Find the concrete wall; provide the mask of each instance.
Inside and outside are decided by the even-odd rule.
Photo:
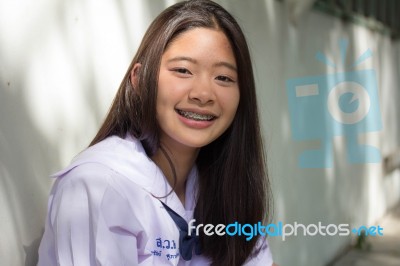
[[[399,42],[394,43],[386,36],[372,32],[362,26],[342,23],[339,19],[314,11],[308,13],[297,21],[296,25],[290,23],[288,9],[281,3],[273,1],[257,1],[238,7],[239,3],[230,6],[241,19],[250,41],[255,63],[265,137],[275,200],[275,221],[290,223],[317,224],[320,220],[324,225],[348,223],[352,227],[376,224],[378,219],[399,200],[400,182],[399,170],[390,174],[385,174],[382,163],[360,164],[352,164],[347,161],[345,136],[338,136],[332,139],[334,151],[326,152],[325,156],[333,156],[334,163],[332,168],[305,169],[298,166],[298,157],[302,151],[320,147],[318,139],[306,141],[294,141],[290,118],[286,81],[292,78],[325,75],[338,72],[367,69],[374,69],[376,74],[383,130],[364,134],[359,135],[359,143],[366,143],[379,148],[384,157],[399,148],[399,120],[400,108],[397,103],[400,99],[399,58]],[[327,263],[351,241],[350,237],[298,236],[287,238],[284,242],[275,237],[270,240],[274,251],[276,261],[281,265],[323,265]],[[315,55],[320,50],[339,66],[337,70],[331,68],[316,60]],[[354,69],[347,67],[368,49],[372,51],[373,56]],[[339,44],[342,39],[349,41],[346,66],[342,65]],[[241,10],[247,10],[244,15]]]
[[[34,265],[37,258],[36,251],[43,228],[47,198],[51,184],[48,175],[68,164],[73,156],[88,145],[104,117],[119,84],[147,26],[158,13],[174,1],[151,0],[105,1],[0,0],[0,229],[0,265]],[[247,36],[253,56],[269,165],[275,201],[275,221],[309,223],[348,223],[353,226],[374,224],[400,197],[400,176],[398,171],[385,175],[381,163],[353,165],[346,162],[344,137],[334,137],[333,168],[305,169],[298,166],[298,156],[302,151],[319,145],[316,141],[293,141],[285,81],[292,78],[329,74],[333,71],[315,59],[315,54],[320,50],[334,60],[340,59],[339,40],[344,39],[350,41],[347,62],[355,61],[368,47],[374,54],[356,69],[372,68],[376,72],[383,129],[379,132],[364,134],[359,140],[377,146],[385,157],[400,146],[399,105],[399,44],[382,35],[352,24],[345,24],[338,19],[313,11],[298,19],[296,24],[290,23],[287,8],[280,2],[269,0],[240,1],[236,0],[219,0],[222,4],[238,18]],[[323,265],[350,242],[350,237],[304,237],[297,236],[282,241],[276,237],[270,240],[276,262],[282,265]],[[347,67],[341,67],[341,71],[349,71]]]

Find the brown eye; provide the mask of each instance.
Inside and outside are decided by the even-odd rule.
[[[185,68],[176,68],[172,70],[180,74],[188,74],[188,75],[192,74],[190,71]]]
[[[219,76],[215,78],[218,80],[224,82],[234,82],[232,79],[226,76]]]

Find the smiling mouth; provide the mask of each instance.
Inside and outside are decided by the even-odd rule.
[[[182,110],[176,109],[176,112],[180,115],[188,119],[194,120],[197,121],[211,121],[215,119],[217,117],[209,114],[200,114],[188,111],[184,111]]]

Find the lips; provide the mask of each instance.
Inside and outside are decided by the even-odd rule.
[[[215,119],[217,117],[211,114],[202,114],[190,111],[187,111],[176,109],[176,112],[180,115],[188,119],[194,120],[197,121],[211,121]]]

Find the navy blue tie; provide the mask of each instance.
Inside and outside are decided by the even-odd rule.
[[[160,201],[163,205],[172,219],[173,219],[179,230],[179,249],[180,255],[185,261],[191,260],[192,256],[193,248],[194,248],[196,256],[201,254],[201,250],[198,236],[192,233],[189,237],[188,230],[188,225],[186,221],[179,215],[164,203]]]

